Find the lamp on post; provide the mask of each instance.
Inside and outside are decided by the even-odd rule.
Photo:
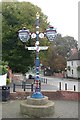
[[[48,28],[46,30],[46,37],[47,37],[49,41],[53,41],[57,35],[57,33],[56,29],[52,26],[48,26]]]
[[[39,53],[40,50],[47,50],[48,48],[48,46],[39,46],[39,38],[44,38],[44,34],[46,34],[46,37],[50,40],[48,41],[53,41],[55,37],[57,32],[55,28],[51,26],[47,28],[49,29],[46,29],[46,33],[39,33],[39,15],[37,11],[36,18],[36,33],[33,33],[31,34],[28,29],[27,31],[24,27],[22,30],[19,30],[19,37],[22,42],[27,42],[30,38],[31,35],[31,38],[36,38],[36,40],[35,47],[25,47],[29,50],[35,50],[36,52],[36,61],[35,59],[36,63],[35,61],[36,70],[35,83],[36,84],[35,87],[35,91],[32,95],[31,98],[37,98],[35,99],[44,98],[44,96],[41,92],[41,90],[39,84],[40,77],[39,76],[39,68],[40,66]]]
[[[22,42],[27,42],[30,38],[30,33],[28,29],[27,31],[25,27],[21,30],[19,30],[19,37]]]

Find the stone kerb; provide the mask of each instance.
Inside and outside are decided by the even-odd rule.
[[[48,103],[48,97],[46,96],[42,99],[34,99],[29,96],[28,95],[26,103],[32,105],[44,105]]]
[[[54,102],[49,100],[48,101],[48,97],[44,96],[44,98],[39,99],[31,98],[29,95],[26,100],[21,102],[20,105],[20,112],[25,115],[27,115],[33,117],[40,117],[38,118],[43,117],[53,115],[54,111]]]

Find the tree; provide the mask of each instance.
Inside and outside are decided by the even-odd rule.
[[[0,62],[0,75],[6,74],[7,72],[7,68],[6,68],[8,64],[7,62],[1,61]]]
[[[66,65],[66,61],[64,57],[62,55],[58,54],[59,53],[55,50],[58,48],[52,45],[49,47],[49,48],[47,56],[47,61],[46,59],[47,63],[47,67],[50,67],[53,72],[58,72],[60,69],[60,71],[64,70]]]
[[[34,52],[28,51],[28,50],[24,48],[24,44],[19,40],[18,35],[18,30],[24,27],[25,26],[28,30],[29,28],[31,32],[35,32],[35,16],[38,11],[40,15],[40,22],[41,20],[40,25],[43,27],[39,29],[41,30],[45,30],[46,26],[48,25],[47,20],[47,16],[42,13],[40,8],[28,2],[21,2],[23,3],[15,2],[3,2],[2,5],[2,13],[3,17],[2,22],[2,45],[3,43],[2,49],[3,59],[4,61],[8,61],[9,65],[13,70],[13,71],[17,72],[21,72],[24,73],[28,71],[29,67],[34,65]],[[28,46],[29,46],[36,45],[34,44],[35,40],[31,40],[31,39],[25,44]]]
[[[77,41],[73,39],[75,38],[69,36],[63,37],[62,38],[61,34],[58,34],[56,38],[55,37],[54,41],[49,44],[49,49],[44,53],[43,51],[42,56],[44,59],[42,59],[42,62],[44,66],[52,68],[51,69],[51,70],[56,72],[60,71],[64,71],[66,67],[66,63],[67,53],[72,49],[70,48],[76,47],[77,49]]]
[[[32,32],[36,32],[35,25],[36,13],[39,12],[40,16],[40,32],[44,32],[47,27],[50,24],[48,23],[47,22],[47,16],[42,13],[40,8],[39,7],[34,5],[29,2],[21,2],[23,3],[15,2],[3,2],[2,5],[2,42],[2,50],[3,58],[2,56],[3,61],[7,61],[8,62],[10,67],[16,72],[20,72],[24,73],[28,71],[28,69],[34,65],[35,54],[34,51],[29,51],[23,47],[26,46],[19,40],[18,35],[18,31],[24,27],[24,26]],[[49,49],[46,51],[40,51],[40,60],[45,67],[51,67],[52,70],[58,71],[59,69],[63,70],[66,66],[66,62],[67,52],[69,52],[72,47],[73,49],[74,45],[77,49],[77,43],[75,39],[74,41],[74,38],[69,36],[63,37],[62,38],[61,34],[58,34],[55,40],[54,41],[50,43],[46,38],[42,39],[40,39],[40,45],[47,46],[49,46]],[[34,46],[35,44],[35,39],[31,39],[25,44],[28,46]]]

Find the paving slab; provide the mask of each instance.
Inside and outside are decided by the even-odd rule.
[[[50,117],[48,118],[78,118],[78,107],[80,103],[79,103],[76,101],[70,101],[64,100],[66,101],[62,100],[54,100],[55,105],[54,110],[54,114]],[[2,118],[29,118],[26,114],[26,116],[21,114],[20,111],[20,104],[22,100],[12,100],[5,102],[1,102],[0,104],[0,108],[2,105]]]

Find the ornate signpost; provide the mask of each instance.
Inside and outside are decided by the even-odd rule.
[[[25,46],[26,49],[31,50],[35,50],[36,52],[36,65],[35,63],[36,67],[36,70],[35,83],[36,84],[35,91],[32,95],[31,97],[34,98],[39,98],[37,99],[41,98],[45,98],[44,97],[40,90],[39,81],[40,80],[39,75],[39,65],[40,67],[39,53],[40,50],[47,50],[48,48],[48,46],[39,46],[39,38],[44,38],[44,33],[39,33],[39,15],[37,12],[36,17],[36,33],[33,33],[31,34],[28,29],[27,31],[24,27],[22,30],[19,30],[19,37],[22,42],[26,42],[30,39],[30,35],[32,39],[35,38],[36,38],[36,40],[35,47],[29,47]],[[54,27],[50,26],[46,29],[46,34],[45,32],[47,39],[48,37],[49,41],[53,41],[57,33],[56,29]]]

